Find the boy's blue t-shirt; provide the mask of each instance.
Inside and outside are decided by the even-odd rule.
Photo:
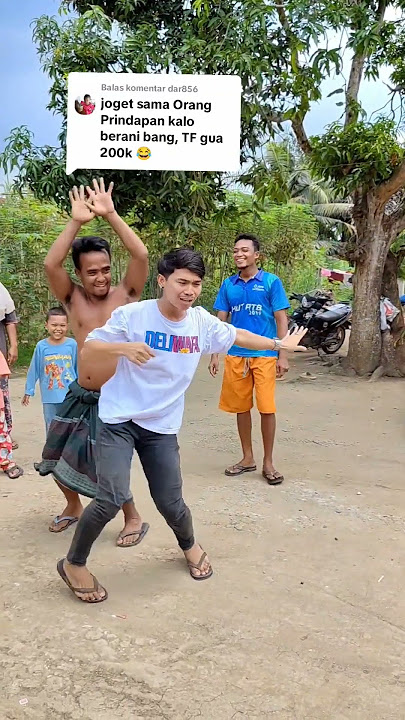
[[[69,386],[77,377],[77,344],[75,340],[67,337],[63,343],[55,345],[50,343],[47,338],[37,343],[29,368],[26,381],[25,394],[34,396],[36,384],[39,380],[42,403],[60,403],[64,401]]]
[[[237,274],[226,279],[221,286],[214,305],[215,310],[231,313],[231,324],[238,328],[247,330],[264,337],[273,338],[277,337],[277,329],[274,312],[290,308],[287,296],[281,281],[277,276],[260,269],[255,276],[246,282]],[[235,345],[229,350],[229,355],[244,357],[276,357],[279,353],[269,350],[259,351],[242,348]]]

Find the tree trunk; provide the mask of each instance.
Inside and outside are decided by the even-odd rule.
[[[353,317],[348,356],[345,362],[345,366],[355,370],[357,374],[362,376],[373,372],[380,364],[382,346],[380,324],[380,301],[383,272],[388,251],[392,238],[383,227],[383,213],[379,211],[370,192],[367,196],[361,197],[354,207],[353,216],[357,231],[357,248],[355,260],[356,265],[353,286],[354,290]]]
[[[397,281],[398,277],[399,267],[402,261],[402,255],[397,256],[389,250],[385,263],[382,284],[382,294],[390,299],[390,300],[400,311],[391,326],[391,332],[387,332],[383,334],[381,365],[383,374],[392,377],[405,377],[405,351],[404,318],[399,298],[398,283]]]

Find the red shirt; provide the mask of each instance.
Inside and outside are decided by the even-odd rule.
[[[82,106],[84,114],[90,114],[94,111],[95,105],[91,103],[87,104],[85,104],[82,100],[80,104]]]

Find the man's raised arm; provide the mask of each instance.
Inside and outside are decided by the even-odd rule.
[[[118,214],[115,209],[112,197],[113,182],[109,184],[108,190],[105,189],[104,179],[100,177],[100,181],[93,180],[93,189],[88,186],[87,191],[89,198],[86,206],[97,215],[103,217],[117,234],[130,254],[131,258],[125,275],[122,282],[126,290],[133,300],[138,300],[142,293],[148,274],[148,252],[146,247],[136,234]]]
[[[122,282],[126,290],[133,300],[137,300],[141,297],[148,275],[149,268],[148,257],[148,251],[144,244],[136,234],[118,214],[115,212],[106,216],[106,219],[117,234],[130,254],[131,257],[128,265],[127,270]]]
[[[84,190],[81,186],[79,191],[75,186],[69,194],[72,208],[72,217],[62,232],[52,245],[45,259],[44,264],[50,287],[52,292],[58,300],[65,303],[69,302],[75,285],[64,267],[64,263],[74,240],[82,225],[94,218],[94,214],[86,205]]]

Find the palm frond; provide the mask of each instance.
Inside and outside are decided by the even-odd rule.
[[[351,224],[340,219],[336,218],[331,218],[326,216],[318,215],[314,212],[314,216],[320,226],[331,228],[341,227],[341,229],[345,228],[351,236],[357,235],[355,227]]]
[[[337,202],[329,202],[327,203],[311,204],[312,211],[319,216],[337,220],[347,220],[351,219],[351,217],[353,206],[351,203]]]
[[[282,181],[284,185],[287,185],[290,174],[293,170],[295,162],[294,157],[287,145],[284,143],[270,143],[266,146],[265,163],[269,173],[274,175]]]

